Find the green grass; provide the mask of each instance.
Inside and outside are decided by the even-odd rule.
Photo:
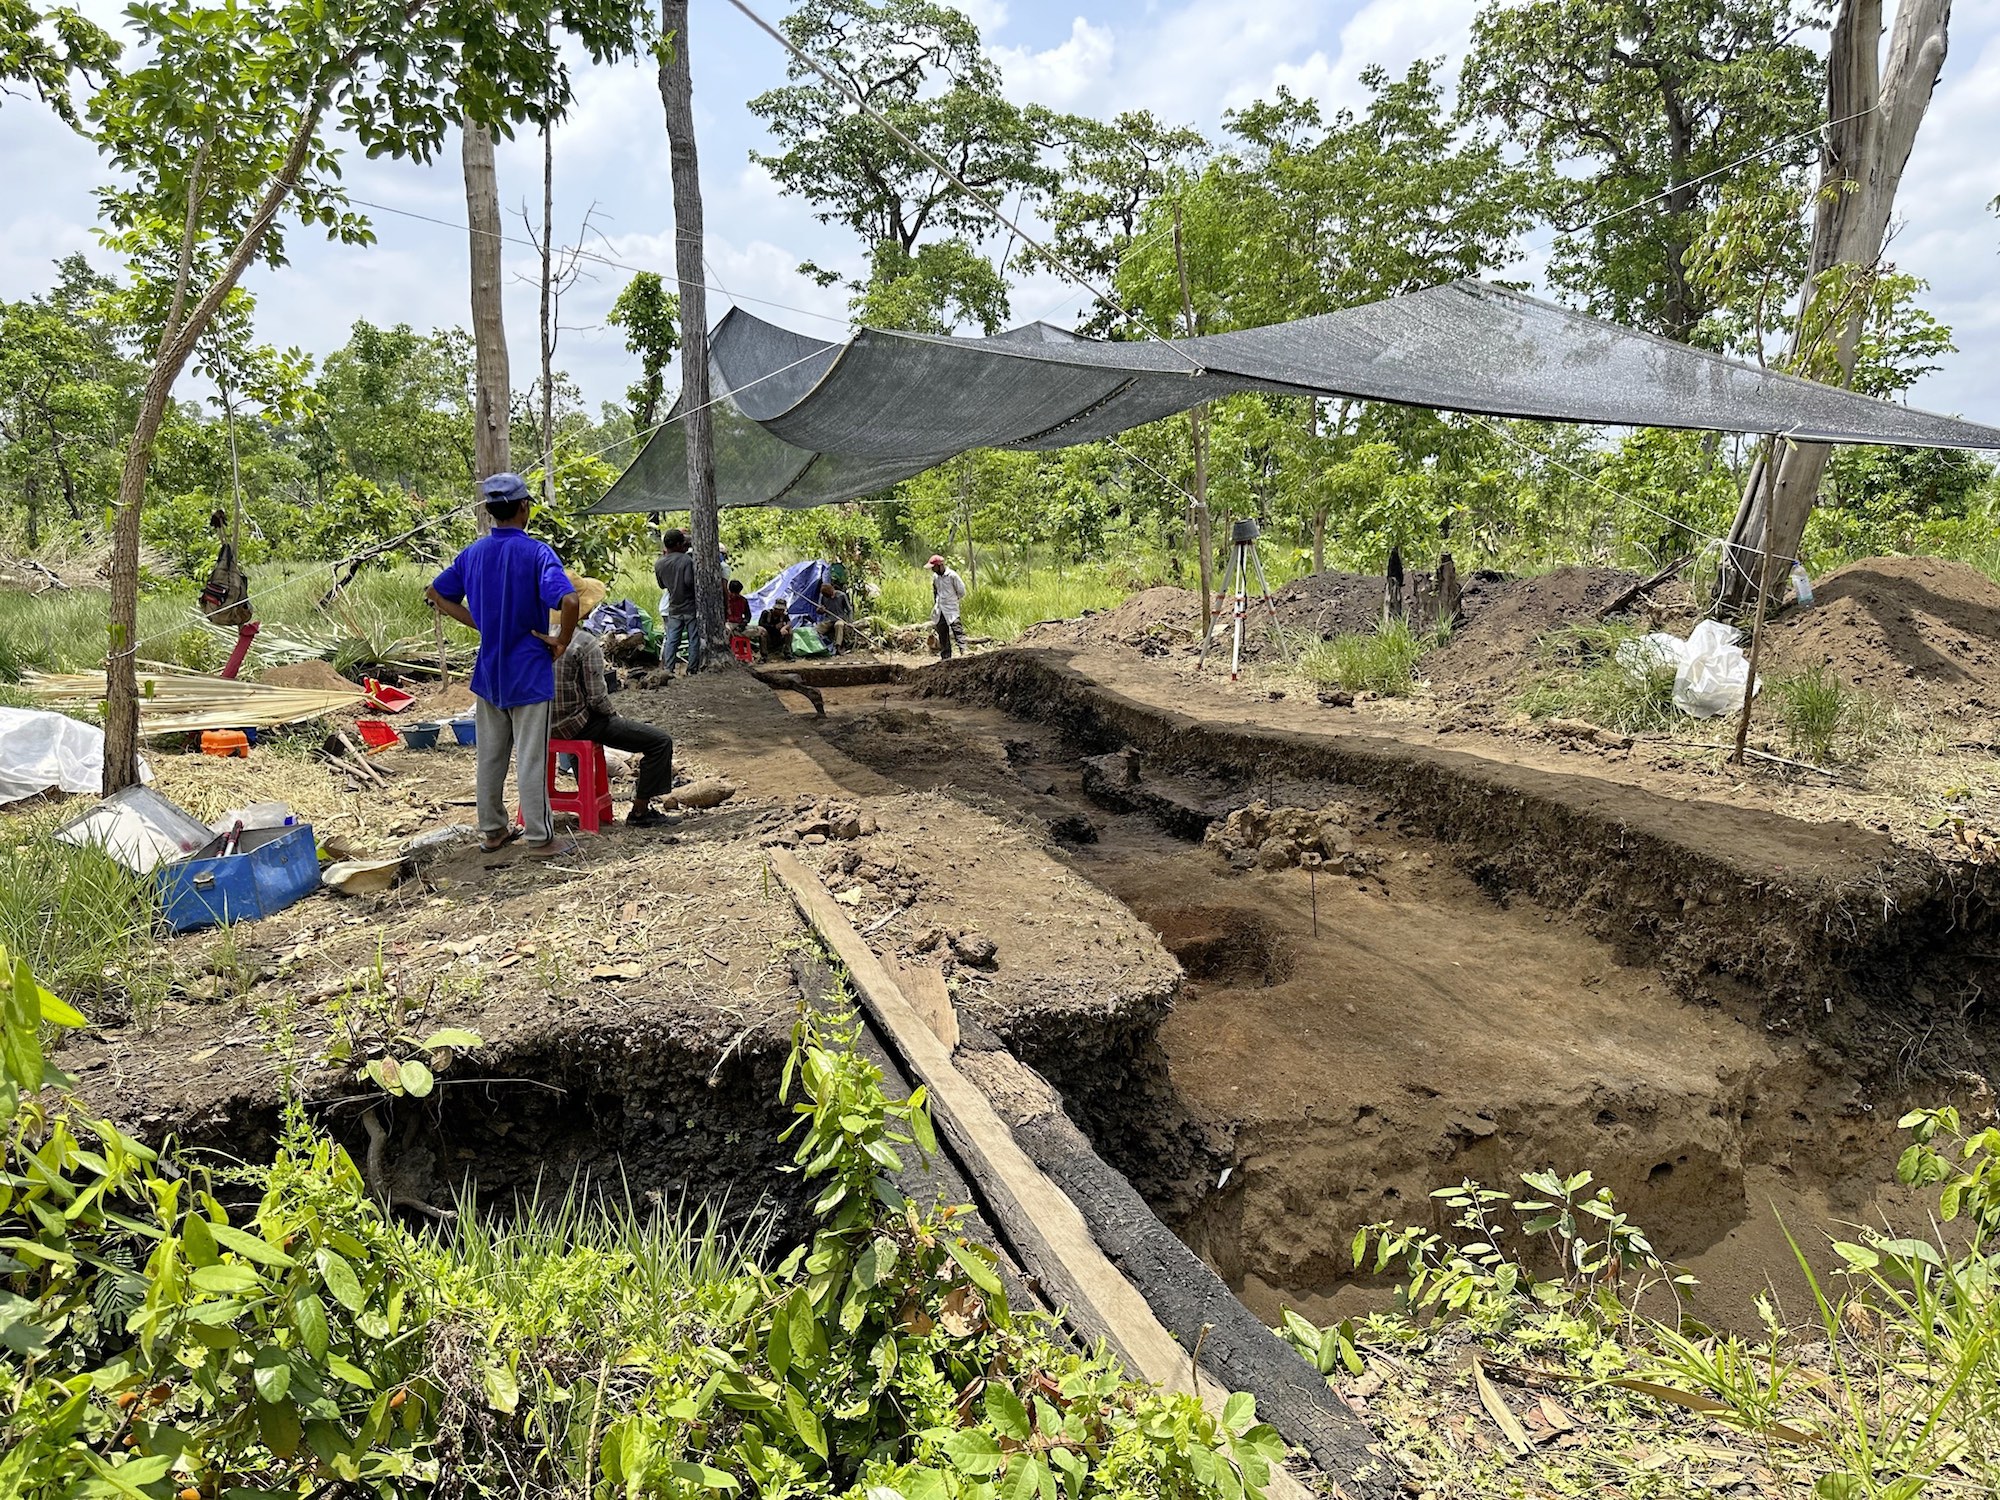
[[[1574,718],[1620,733],[1667,731],[1686,721],[1672,705],[1675,666],[1651,660],[1635,665],[1619,659],[1620,647],[1637,642],[1643,633],[1631,625],[1606,623],[1571,627],[1548,635],[1537,644],[1535,668],[1518,702],[1523,712],[1538,720],[1560,717]]]
[[[46,987],[68,998],[96,1020],[150,1019],[163,999],[171,970],[153,932],[155,889],[150,878],[134,875],[98,849],[57,843],[51,835],[58,819],[52,814],[31,814],[7,826],[13,840],[0,845],[0,937],[13,955],[26,958]]]
[[[1372,633],[1343,633],[1307,646],[1298,656],[1298,669],[1309,681],[1321,686],[1339,686],[1350,691],[1370,691],[1386,697],[1407,697],[1414,686],[1416,662],[1431,641],[1414,633],[1404,620],[1386,620]]]
[[[1822,764],[1840,758],[1854,758],[1864,753],[1885,734],[1892,716],[1889,706],[1879,698],[1849,686],[1824,666],[1782,676],[1769,683],[1766,689],[1776,707],[1793,755]]]
[[[1032,625],[1048,620],[1075,617],[1085,611],[1114,608],[1140,585],[1128,570],[1113,564],[1071,565],[1060,571],[1046,562],[1031,565],[1023,560],[995,558],[980,562],[976,584],[954,563],[969,585],[961,616],[968,634],[1011,641]],[[919,563],[887,567],[876,587],[875,615],[890,626],[921,624],[932,617],[931,573]]]

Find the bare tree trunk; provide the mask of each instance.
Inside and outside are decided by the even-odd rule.
[[[1328,521],[1328,514],[1326,510],[1317,508],[1312,512],[1311,525],[1312,569],[1315,575],[1325,570],[1324,550]]]
[[[492,134],[486,126],[466,122],[462,135],[462,158],[469,230],[470,300],[475,350],[475,481],[510,469],[510,417],[511,381],[502,302],[502,233]],[[482,505],[474,507],[475,524],[482,533],[490,528],[490,518]]]
[[[553,274],[553,174],[552,127],[543,127],[543,182],[539,322],[540,344],[540,428],[544,504],[553,506],[555,498],[553,364],[556,339]]]
[[[658,74],[669,142],[682,342],[680,353],[682,375],[681,418],[684,428],[696,591],[697,626],[702,636],[704,665],[718,665],[733,660],[727,649],[723,598],[727,586],[720,558],[719,513],[716,503],[703,260],[704,231],[697,150],[694,133],[687,0],[661,0],[661,18],[666,47]]]
[[[1213,627],[1213,558],[1211,520],[1206,500],[1207,452],[1205,425],[1205,405],[1196,405],[1189,413],[1195,488],[1191,506],[1197,545],[1201,609],[1202,639],[1206,642]],[[1176,202],[1174,214],[1173,239],[1187,336],[1193,337],[1197,331],[1183,242],[1181,208]]]
[[[208,147],[201,147],[190,174],[189,207],[183,230],[175,290],[123,459],[112,539],[102,788],[106,796],[138,783],[139,700],[136,680],[138,579],[142,511],[151,458],[177,380],[200,338],[259,250],[307,163],[325,104],[324,91],[302,113],[285,158],[218,275],[187,309],[201,171]]]
[[[1828,63],[1828,125],[1823,146],[1812,245],[1792,353],[1802,354],[1826,308],[1814,298],[1823,278],[1837,265],[1868,274],[1878,266],[1898,186],[1947,54],[1951,0],[1902,0],[1897,9],[1885,72],[1880,59],[1883,0],[1843,0],[1831,33]],[[1789,445],[1779,460],[1775,485],[1765,485],[1761,462],[1751,471],[1723,559],[1718,603],[1730,612],[1741,612],[1755,595],[1762,572],[1757,539],[1766,536],[1772,558],[1782,567],[1796,559],[1831,449],[1823,444]],[[1835,357],[1842,381],[1851,380],[1862,327],[1862,298],[1852,298],[1833,333]]]

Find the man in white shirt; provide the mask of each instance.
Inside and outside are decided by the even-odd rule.
[[[942,556],[932,555],[927,564],[933,576],[933,624],[941,659],[949,659],[953,654],[954,645],[963,653],[966,643],[960,619],[960,607],[967,588],[960,576],[948,566]]]

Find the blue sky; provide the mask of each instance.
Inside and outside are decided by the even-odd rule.
[[[1104,116],[1139,106],[1213,132],[1224,110],[1268,94],[1281,83],[1335,105],[1358,100],[1357,74],[1371,62],[1399,70],[1417,56],[1445,57],[1455,73],[1477,0],[967,0],[1013,97]],[[2000,5],[1958,6],[1950,58],[1900,193],[1892,260],[1933,284],[1925,303],[1954,329],[1960,351],[1912,392],[1915,404],[2000,422],[2000,394],[1990,376],[2000,355],[2000,222],[1986,206],[2000,187]],[[805,330],[836,335],[845,325],[845,296],[795,274],[801,260],[858,270],[860,249],[844,229],[816,224],[807,205],[784,198],[747,155],[767,141],[744,101],[784,79],[778,47],[722,0],[694,0],[691,27],[712,281],[760,314]],[[280,273],[253,272],[261,338],[322,354],[340,345],[355,318],[429,328],[467,322],[462,190],[455,151],[434,167],[348,159],[353,196],[401,213],[371,209],[379,244],[350,250],[292,235],[293,264]],[[628,267],[672,272],[672,230],[665,136],[652,72],[633,65],[586,72],[573,118],[558,129],[555,148],[558,239],[573,240],[585,211],[596,208],[593,250]],[[15,299],[46,287],[54,258],[78,249],[110,266],[92,237],[92,187],[104,178],[93,150],[36,107],[10,98],[0,108],[0,154],[10,191],[0,195],[0,296]],[[603,315],[631,271],[596,265],[563,303],[559,360],[593,401],[618,399],[637,370]],[[517,384],[526,385],[535,353],[533,251],[510,244],[509,334]],[[519,204],[540,201],[540,142],[523,139],[502,146],[498,166],[509,234],[523,235]],[[1085,294],[1046,278],[1015,289],[1015,318],[1074,318]],[[113,24],[117,4],[85,0],[84,9]],[[1545,234],[1529,237],[1528,275]],[[760,0],[757,8],[775,21],[783,6]],[[712,293],[712,318],[728,301]]]

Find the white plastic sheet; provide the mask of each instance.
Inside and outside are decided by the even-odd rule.
[[[1672,700],[1678,709],[1702,720],[1741,711],[1750,668],[1735,628],[1714,620],[1699,621],[1685,641],[1667,633],[1653,633],[1620,646],[1618,659],[1635,673],[1663,665],[1676,669]]]
[[[8,804],[55,789],[70,793],[97,794],[102,788],[103,731],[93,725],[50,711],[0,707],[0,804]],[[141,781],[151,781],[150,772],[141,761]]]

